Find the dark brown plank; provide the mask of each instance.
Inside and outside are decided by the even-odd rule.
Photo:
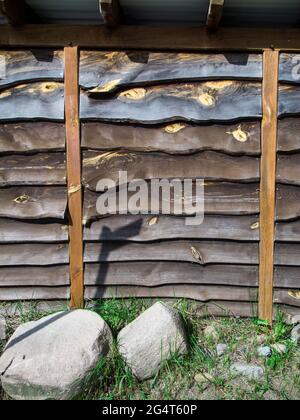
[[[0,58],[5,61],[5,72],[0,77],[0,87],[5,87],[20,83],[26,83],[35,81],[50,80],[63,80],[64,75],[63,62],[63,52],[59,51],[43,49],[24,50],[26,49],[16,51],[0,50]]]
[[[286,221],[296,219],[300,216],[300,188],[296,186],[286,185],[278,185],[276,189],[276,221]]]
[[[110,217],[94,222],[89,226],[85,226],[84,233],[84,239],[87,241],[133,241],[137,242],[150,241],[154,241],[166,239],[220,239],[250,241],[259,241],[259,225],[257,216],[243,216],[239,217],[223,216],[206,216],[202,224],[194,226],[187,226],[184,217],[177,217],[161,216],[157,217],[147,216],[120,215]],[[300,221],[299,223],[299,242],[300,240]],[[0,222],[0,240],[1,238],[1,220]]]
[[[25,85],[20,85],[3,90],[0,94],[0,120],[10,121],[17,120],[26,120],[30,119],[41,120],[55,120],[59,121],[64,119],[64,87],[62,83],[56,82],[44,82],[40,83],[33,83]]]
[[[20,219],[45,219],[49,218],[60,219],[64,219],[67,205],[67,193],[66,188],[60,187],[29,187],[16,187],[0,189],[0,200],[1,204],[0,209],[0,217]]]
[[[0,245],[0,266],[41,266],[65,264],[69,264],[68,245],[66,244],[11,244],[7,245]]]
[[[228,156],[214,152],[204,152],[187,156],[174,156],[156,153],[150,153],[108,152],[95,152],[87,151],[83,153],[83,184],[93,191],[97,191],[97,185],[100,180],[107,178],[111,179],[118,185],[122,185],[119,178],[119,171],[126,171],[128,182],[138,179],[152,180],[153,179],[172,179],[202,178],[208,181],[219,180],[217,181],[242,182],[256,182],[260,179],[259,168],[259,158],[249,157],[236,157]],[[1,158],[0,160],[0,170],[1,168]]]
[[[42,286],[46,287],[61,286],[69,286],[69,272],[68,265],[59,265],[61,266],[39,267],[30,267],[26,266],[18,267],[0,267],[0,301],[1,299],[1,294],[4,287],[17,287]]]
[[[116,285],[157,287],[157,286],[177,284],[206,285],[226,285],[252,287],[258,286],[258,267],[254,266],[230,265],[212,265],[205,267],[193,264],[174,262],[160,262],[156,263],[143,261],[145,262],[137,262],[92,264],[85,264],[85,282],[87,286]]]
[[[82,147],[88,149],[111,151],[118,151],[123,150],[139,152],[163,152],[171,154],[186,154],[210,150],[222,152],[234,155],[252,155],[256,156],[260,154],[260,122],[244,122],[239,124],[225,125],[200,126],[181,123],[169,124],[157,127],[138,126],[115,124],[109,124],[98,122],[90,122],[88,123],[82,123]]]
[[[293,291],[295,290],[278,289],[274,289],[274,303],[277,304],[279,303],[282,304],[300,307],[300,291],[298,290]]]
[[[65,129],[63,124],[47,122],[38,123],[40,122],[28,123],[20,123],[0,124],[0,153],[16,153],[35,152],[51,150],[56,151],[63,151],[65,148]]]
[[[287,223],[282,222],[280,223],[276,223],[275,227],[276,233],[276,239],[277,241],[288,242],[300,242],[300,220],[296,220],[298,221],[287,222]]]
[[[216,79],[262,79],[262,56],[254,54],[206,54],[168,53],[141,51],[80,51],[80,84],[83,88],[104,94],[114,92],[120,88],[154,84],[156,83],[196,81]]]
[[[4,287],[0,289],[0,301],[13,301],[36,300],[42,300],[69,299],[70,294],[69,287]]]
[[[278,121],[278,135],[277,150],[280,152],[287,152],[300,151],[300,118],[285,118]]]
[[[181,120],[196,122],[228,121],[237,119],[261,117],[262,113],[261,104],[261,83],[230,81],[212,81],[203,83],[170,84],[157,86],[132,88],[121,92],[112,98],[104,99],[95,94],[90,94],[81,90],[81,102],[80,115],[82,119],[100,120],[122,122],[133,122],[149,124],[160,123]]]
[[[300,244],[292,243],[276,243],[275,246],[275,265],[297,266],[300,266]],[[300,287],[300,279],[299,281],[299,289]]]
[[[246,243],[207,241],[180,241],[166,241],[146,244],[142,243],[111,242],[101,243],[86,243],[84,251],[84,261],[88,263],[101,262],[136,261],[179,261],[196,263],[201,265],[226,263],[231,264],[258,264],[258,245],[254,243],[250,244]],[[280,258],[277,259],[284,265],[287,259],[294,261],[291,256],[288,257],[285,247],[279,249]],[[300,249],[294,250],[294,254],[298,256],[299,262]],[[56,250],[55,245],[52,250]],[[12,252],[8,249],[8,253]]]
[[[300,63],[299,56],[298,54],[290,53],[281,53],[280,55],[279,70],[279,79],[281,82],[294,83],[300,83]]]
[[[279,153],[277,160],[277,169],[276,176],[277,182],[288,184],[296,185],[300,185],[300,153],[295,153],[297,154],[281,155]]]
[[[299,267],[293,266],[276,266],[274,270],[274,287],[281,288],[300,289]]]
[[[204,192],[205,214],[233,215],[253,215],[259,213],[259,188],[258,184],[219,183],[207,182],[205,185]],[[96,208],[96,202],[100,195],[96,193],[86,190],[84,196],[84,224],[92,220],[103,216],[103,214],[99,214]],[[133,210],[130,198],[136,193],[128,192],[128,201],[124,206],[120,204],[117,196],[117,207],[119,212],[126,212],[131,214]],[[202,203],[202,197],[197,197],[195,187],[193,195],[185,197],[185,204],[189,204]],[[171,189],[171,214],[174,214],[174,208],[182,202],[182,197],[174,198],[174,191]],[[149,206],[150,200],[148,200],[148,207],[144,206],[145,203],[141,203],[141,214],[149,214],[150,209]],[[159,210],[156,214],[161,214],[162,210],[162,201],[155,203],[155,207]],[[115,214],[115,210],[108,206],[106,210],[106,215]],[[113,189],[107,193],[106,197],[114,194]]]
[[[28,156],[14,155],[0,157],[0,186],[27,185],[66,185],[66,158],[64,153],[53,153],[49,154],[41,153]]]
[[[68,239],[68,226],[56,223],[38,223],[31,221],[26,222],[14,220],[6,219],[0,219],[0,243],[31,243],[38,242],[36,243],[66,242]]]
[[[278,115],[281,117],[298,115],[300,112],[300,86],[288,85],[281,85],[279,90],[279,94]]]

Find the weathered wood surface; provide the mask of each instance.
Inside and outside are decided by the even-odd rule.
[[[276,175],[277,179],[277,182],[288,184],[296,185],[300,185],[300,153],[296,153],[294,154],[290,154],[286,155],[278,154],[277,161],[277,171]]]
[[[215,263],[216,264],[226,263],[231,264],[258,264],[258,244],[254,243],[244,243],[208,241],[178,241],[166,241],[146,244],[142,243],[111,242],[101,243],[86,243],[84,250],[84,261],[88,263],[101,262],[140,261],[176,261],[196,263],[202,265]],[[281,261],[285,261],[284,256],[280,255]],[[52,250],[56,250],[55,245]]]
[[[69,264],[68,245],[69,244],[11,244],[7,245],[0,245],[0,266],[41,266],[65,264]]]
[[[66,185],[66,158],[64,153],[39,153],[32,155],[12,155],[0,157],[0,186],[33,185]]]
[[[44,151],[63,151],[65,148],[65,128],[63,124],[60,124],[48,122],[35,122],[33,123],[30,122],[26,123],[20,123],[0,124],[0,153],[22,153],[31,152],[29,153]]]
[[[15,51],[0,50],[0,59],[5,67],[4,71],[0,73],[0,87],[6,86],[5,87],[20,83],[42,80],[63,80],[64,75],[63,62],[63,52],[45,49],[34,49],[30,50]]]
[[[289,53],[281,53],[280,55],[279,70],[279,79],[281,82],[294,83],[300,83],[300,63],[299,54]]]
[[[217,183],[209,182],[205,184],[204,192],[205,214],[233,215],[253,215],[259,213],[259,184]],[[84,214],[83,219],[84,225],[92,220],[103,216],[103,214],[99,214],[96,207],[97,200],[101,194],[86,190],[84,196]],[[135,203],[132,203],[131,198],[136,193],[128,192],[128,203],[120,202],[117,196],[117,208],[119,212],[127,211],[132,214]],[[193,194],[185,196],[185,205],[191,205],[203,203],[203,197],[197,197],[195,187]],[[182,202],[182,197],[174,197],[174,190],[171,188],[171,214],[174,214],[174,208]],[[149,196],[148,205],[143,201],[140,206],[141,214],[149,214],[151,201]],[[162,210],[162,201],[154,202],[153,208],[158,208],[157,214],[161,214]],[[115,214],[115,210],[108,205],[106,211],[106,215]],[[106,196],[114,195],[114,191],[110,189]],[[280,208],[279,214],[287,212]]]
[[[286,185],[278,185],[276,189],[276,221],[286,221],[296,219],[300,217],[300,188],[296,186]]]
[[[257,288],[223,286],[191,285],[169,285],[151,288],[139,286],[135,286],[97,287],[90,286],[85,288],[85,297],[88,299],[115,298],[126,298],[130,297],[143,298],[150,298],[154,297],[167,298],[189,298],[205,302],[216,300],[244,301],[245,302],[249,301],[256,302],[257,300]]]
[[[262,79],[262,56],[255,54],[210,54],[176,53],[165,53],[141,51],[124,52],[118,51],[81,51],[80,58],[80,85],[86,89],[91,89],[96,92],[104,94],[113,92],[126,86],[132,87],[134,86],[168,82],[193,81],[217,79]]]
[[[41,286],[48,287],[61,286],[65,286],[69,285],[69,270],[68,265],[62,265],[58,266],[41,267],[35,266],[31,267],[27,266],[19,267],[0,267],[0,287],[32,287]],[[2,289],[0,289],[0,301],[1,299],[1,293]]]
[[[227,216],[206,216],[202,224],[193,226],[186,225],[184,217],[172,217],[163,215],[158,217],[147,216],[119,215],[102,219],[94,222],[89,226],[85,226],[84,233],[84,240],[89,241],[132,241],[136,242],[153,241],[168,239],[218,239],[248,241],[259,241],[259,225],[257,216],[240,216],[235,217]],[[1,238],[1,220],[0,222],[0,240]],[[299,242],[300,240],[300,222],[299,224]]]
[[[300,266],[300,244],[292,243],[276,243],[275,246],[275,265],[296,266]],[[300,277],[299,279],[299,289],[300,287]]]
[[[300,289],[299,267],[293,266],[275,266],[274,271],[274,287],[282,288],[299,289]]]
[[[228,265],[212,265],[205,267],[189,263],[169,262],[158,262],[158,263],[143,261],[145,262],[138,262],[91,264],[85,264],[85,282],[86,286],[117,285],[157,287],[157,286],[174,284],[209,285],[213,284],[220,285],[225,285],[255,287],[258,285],[258,266]]]
[[[282,222],[280,223],[276,223],[275,227],[276,235],[276,239],[277,241],[288,242],[300,242],[300,220],[296,220],[296,221],[287,222],[287,223]]]
[[[0,94],[0,120],[10,121],[19,120],[58,120],[56,121],[64,120],[64,87],[63,83],[57,82],[42,82],[40,83],[33,83],[25,85],[20,85],[3,90]]]
[[[278,303],[288,305],[300,307],[300,293],[299,289],[294,291],[292,290],[278,289],[274,289],[274,297],[273,301],[276,305]]]
[[[0,289],[0,301],[13,301],[36,300],[42,300],[69,299],[70,294],[69,287],[25,287],[19,286],[17,287],[4,287]]]
[[[281,85],[279,88],[279,94],[278,115],[281,117],[298,115],[300,112],[300,85]]]
[[[85,119],[121,122],[131,122],[151,124],[181,120],[195,122],[227,121],[245,118],[260,118],[262,114],[261,97],[261,84],[252,82],[230,81],[213,81],[202,83],[196,83],[172,84],[135,88],[118,93],[115,97],[104,99],[98,94],[81,91],[81,118]]]
[[[257,182],[260,176],[259,163],[259,158],[242,156],[238,157],[234,157],[214,152],[203,152],[189,156],[174,156],[157,153],[150,153],[108,152],[97,152],[87,151],[83,153],[83,184],[93,191],[97,191],[98,181],[108,178],[114,181],[116,185],[120,185],[119,172],[126,170],[128,182],[138,179],[150,180],[155,179],[203,179],[207,181],[250,182]],[[1,158],[0,160],[0,171],[1,169]]]
[[[250,155],[258,156],[260,153],[260,122],[244,122],[239,124],[227,125],[206,125],[200,126],[182,123],[166,124],[162,126],[152,126],[154,127],[114,124],[109,124],[98,122],[89,122],[87,123],[82,123],[82,147],[86,149],[102,150],[107,151],[162,152],[172,154],[186,154],[210,150],[222,152],[234,155]]]
[[[20,219],[45,219],[49,218],[58,219],[64,219],[67,205],[67,190],[63,187],[29,187],[15,187],[0,189],[0,217]]]
[[[22,221],[6,219],[0,219],[0,243],[43,243],[64,242],[68,241],[68,227],[69,226],[57,223],[42,223],[31,221],[26,222]]]
[[[293,152],[300,151],[300,118],[285,118],[278,121],[278,129],[277,150],[280,152]]]

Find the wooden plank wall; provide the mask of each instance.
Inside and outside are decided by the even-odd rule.
[[[0,83],[0,265],[0,300],[57,299],[69,299],[68,246],[68,222],[66,212],[67,204],[64,110],[64,51],[42,50],[10,51],[0,51],[2,61],[5,65],[1,72]]]

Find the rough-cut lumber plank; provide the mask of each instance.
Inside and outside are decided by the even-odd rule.
[[[69,299],[70,294],[69,287],[4,287],[0,289],[0,301],[12,301],[35,300],[42,300]]]
[[[69,264],[68,245],[66,244],[11,244],[7,245],[0,245],[0,266],[41,266],[65,264]]]
[[[259,188],[258,184],[218,183],[209,182],[205,184],[204,192],[205,214],[236,215],[253,215],[259,213]],[[84,224],[103,215],[97,212],[96,205],[97,200],[100,194],[86,190],[84,196]],[[128,192],[128,207],[126,202],[120,204],[117,196],[117,206],[119,213],[128,209],[127,213],[132,214],[131,200],[129,199],[136,193]],[[196,203],[202,202],[202,197],[197,197],[195,188],[194,193],[190,196],[185,196],[185,203],[192,205]],[[182,203],[182,197],[178,198],[174,197],[174,192],[171,188],[171,214],[173,214],[175,205]],[[144,208],[141,202],[141,214],[148,214],[150,211],[150,190],[149,195],[148,206]],[[161,200],[155,204],[155,208],[159,209],[158,214],[161,214],[162,204]],[[107,214],[115,214],[114,210],[108,206],[107,210]],[[114,190],[110,190],[107,195],[114,194]],[[125,203],[125,209],[123,205]]]
[[[80,85],[85,89],[90,89],[95,92],[105,94],[114,92],[120,88],[154,84],[156,83],[198,81],[210,79],[262,79],[262,56],[253,54],[198,54],[176,53],[166,53],[142,51],[127,52],[121,51],[81,51],[80,58]]]
[[[276,223],[275,229],[276,233],[276,237],[275,235],[277,241],[288,242],[300,242],[300,220],[296,220],[298,221],[287,222],[287,223],[282,222],[280,223]]]
[[[257,289],[255,288],[222,286],[180,285],[169,285],[167,286],[163,286],[151,288],[135,286],[136,287],[127,286],[105,287],[100,286],[96,287],[90,286],[86,288],[85,295],[87,299],[114,298],[125,298],[129,297],[144,298],[158,297],[165,298],[188,298],[205,302],[216,300],[244,301],[245,302],[249,301],[256,302],[257,300]]]
[[[260,255],[259,284],[259,317],[266,320],[271,324],[273,320],[273,274],[274,252],[275,199],[276,190],[275,186],[276,180],[276,159],[277,137],[277,112],[278,90],[278,75],[279,53],[272,51],[265,51],[263,57],[263,89],[262,98],[263,106],[262,139],[261,173],[260,202]]]
[[[295,154],[281,155],[279,153],[277,160],[277,167],[276,178],[277,182],[288,184],[296,185],[300,185],[300,152]]]
[[[31,243],[38,242],[36,243],[66,242],[68,239],[68,226],[56,223],[42,223],[31,221],[25,222],[7,219],[0,219],[0,243]]]
[[[30,153],[42,151],[63,151],[65,148],[65,132],[64,125],[50,122],[37,122],[33,123],[27,122],[29,123],[20,123],[0,124],[0,153],[23,153],[30,152]]]
[[[0,267],[0,287],[16,287],[43,286],[47,287],[58,286],[69,286],[69,274],[68,265],[59,265],[61,266],[38,267],[30,267],[26,266],[20,267]],[[0,290],[0,297],[1,295],[1,289]]]
[[[160,262],[156,263],[152,262],[125,262],[121,263],[85,264],[85,284],[89,286],[113,285],[142,286],[153,287],[174,284],[209,285],[213,284],[218,285],[226,285],[252,287],[258,286],[258,267],[254,266],[230,265],[212,265],[205,267],[188,263],[168,262]]]
[[[107,27],[116,27],[120,22],[121,24],[121,10],[119,2],[119,0],[98,0],[99,2],[100,13],[102,18],[104,22]]]
[[[214,152],[203,152],[187,156],[174,156],[156,153],[110,152],[97,152],[87,151],[83,153],[83,175],[82,179],[85,186],[93,191],[97,191],[97,185],[99,181],[108,178],[114,181],[116,184],[121,186],[119,175],[119,171],[126,171],[128,182],[138,179],[143,179],[148,181],[154,179],[196,179],[202,178],[207,181],[250,182],[258,182],[260,177],[259,170],[259,158],[253,157],[234,157]],[[0,160],[0,171],[1,169],[1,158]]]
[[[282,304],[300,307],[300,291],[299,289],[294,291],[295,290],[278,289],[274,289],[274,298],[273,302],[277,304],[279,303]]]
[[[276,221],[286,221],[296,219],[300,217],[300,189],[298,186],[284,185],[278,185],[276,189]]]
[[[146,244],[142,243],[115,242],[95,243],[86,243],[84,250],[84,259],[85,263],[104,262],[133,261],[178,261],[196,263],[202,265],[215,263],[216,264],[258,264],[258,245],[254,243],[246,243],[207,241],[194,241],[166,241]],[[8,249],[8,255],[12,250]],[[55,252],[55,245],[53,249]]]
[[[0,189],[0,217],[20,219],[45,219],[49,218],[58,219],[64,219],[67,203],[67,193],[66,188],[60,187],[29,187],[16,187]]]
[[[274,270],[274,287],[281,288],[300,289],[299,267],[291,266],[276,266]]]
[[[281,53],[280,55],[279,68],[279,82],[296,83],[300,83],[300,63],[299,54],[291,53]]]
[[[67,163],[68,193],[68,207],[70,220],[69,231],[70,245],[69,243],[70,261],[71,302],[70,303],[71,308],[82,308],[84,305],[84,284],[83,261],[83,240],[82,217],[82,197],[81,174],[80,126],[79,119],[79,91],[78,80],[79,76],[78,47],[65,47],[65,107],[66,129]]]
[[[300,266],[300,244],[290,243],[276,243],[275,246],[275,265],[296,266]],[[299,289],[300,287],[300,277],[299,279]]]
[[[300,118],[285,118],[278,121],[278,133],[277,150],[280,152],[287,152],[300,151]]]
[[[279,91],[278,114],[281,117],[298,115],[300,112],[300,86],[288,85],[281,85]]]
[[[224,0],[210,0],[209,5],[208,15],[207,18],[207,22],[206,24],[208,29],[213,30],[217,29],[219,25],[222,18],[224,5]]]
[[[52,153],[48,154],[44,153],[29,155],[31,156],[12,155],[0,157],[0,186],[33,185],[66,185],[66,165],[65,154],[61,153]]]
[[[254,155],[256,156],[260,154],[260,122],[244,122],[239,124],[225,125],[200,126],[181,123],[167,124],[158,127],[138,126],[115,124],[109,124],[98,122],[82,123],[82,147],[88,149],[111,151],[118,151],[122,150],[146,152],[163,152],[171,154],[186,154],[209,150],[218,151],[234,155]]]
[[[155,217],[147,216],[120,215],[110,217],[94,222],[89,226],[85,226],[84,233],[84,239],[87,241],[133,241],[137,242],[150,241],[154,241],[166,239],[220,239],[250,241],[259,241],[259,225],[257,216],[240,216],[235,217],[227,216],[206,216],[202,224],[194,226],[188,226],[185,222],[185,218],[164,216]],[[1,219],[0,221],[0,241],[1,239]],[[300,222],[299,224],[299,242],[300,240]]]
[[[169,84],[147,87],[139,87],[123,91],[112,98],[103,99],[101,95],[81,91],[81,102],[80,115],[82,119],[100,120],[120,122],[132,122],[152,124],[180,120],[195,122],[227,121],[245,118],[261,117],[262,113],[261,104],[261,84],[252,82],[226,81],[209,81],[211,82],[199,83]]]
[[[55,120],[59,121],[64,119],[64,87],[62,83],[58,82],[42,82],[38,83],[33,83],[25,85],[20,85],[6,89],[0,92],[0,120],[10,121],[17,120],[26,120],[30,119],[43,120]]]
[[[5,66],[5,71],[0,73],[0,87],[6,87],[21,83],[25,83],[42,80],[63,80],[64,75],[63,64],[63,52],[59,51],[40,49],[34,49],[32,50],[10,51],[4,50],[0,50],[0,58]]]

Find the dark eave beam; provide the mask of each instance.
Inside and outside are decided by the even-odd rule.
[[[224,5],[224,0],[210,0],[209,9],[207,19],[207,28],[210,30],[216,30],[218,27],[222,18]]]
[[[38,18],[33,11],[27,4],[25,0],[0,0],[0,14],[4,16],[7,20],[9,24],[13,26],[17,26],[22,25],[26,23],[38,23],[39,19]]]
[[[121,23],[121,12],[119,0],[99,0],[99,4],[100,12],[101,15],[105,25],[108,27],[115,27]]]

